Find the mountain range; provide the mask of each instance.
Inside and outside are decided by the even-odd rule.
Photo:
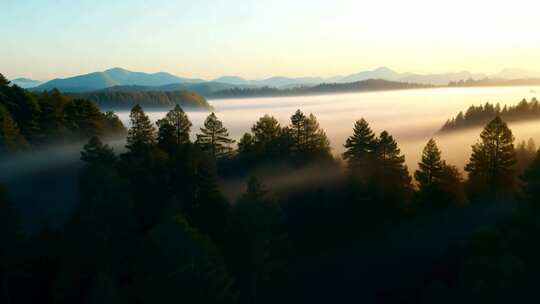
[[[250,80],[235,76],[224,76],[211,80],[206,80],[194,78],[180,77],[164,72],[153,73],[135,72],[120,68],[113,68],[101,72],[97,72],[65,78],[59,78],[41,83],[37,81],[25,78],[14,79],[13,82],[22,87],[38,90],[48,90],[57,88],[65,92],[86,92],[121,86],[127,87],[134,86],[155,87],[158,91],[175,90],[194,90],[201,93],[208,92],[213,92],[235,88],[246,88],[269,87],[283,89],[318,85],[324,83],[349,83],[372,79],[380,79],[392,81],[431,85],[446,85],[452,81],[471,79],[477,80],[486,78],[509,79],[532,78],[540,78],[540,73],[519,69],[505,69],[495,74],[490,75],[465,71],[453,73],[430,74],[400,73],[385,67],[381,67],[349,75],[324,78],[320,77],[275,77],[259,80]]]

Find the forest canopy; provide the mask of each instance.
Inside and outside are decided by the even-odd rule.
[[[111,112],[104,113],[91,101],[76,97],[67,96],[56,90],[41,92],[30,92],[10,83],[0,73],[0,152],[8,154],[19,150],[24,150],[34,146],[54,143],[87,140],[93,136],[110,137],[125,136],[127,130],[116,115]]]
[[[500,104],[493,104],[488,102],[484,105],[477,106],[473,105],[468,108],[465,113],[459,112],[456,117],[449,119],[441,128],[439,132],[442,133],[452,131],[460,130],[472,127],[476,127],[484,125],[497,116],[508,122],[531,120],[540,119],[540,104],[536,98],[532,98],[530,102],[523,98],[516,106],[505,106],[501,108]]]
[[[195,92],[183,91],[133,91],[117,90],[113,88],[101,90],[87,93],[73,94],[73,96],[90,100],[96,103],[101,109],[130,110],[134,105],[138,104],[147,109],[168,109],[178,105],[187,110],[211,110],[212,108],[204,97]]]

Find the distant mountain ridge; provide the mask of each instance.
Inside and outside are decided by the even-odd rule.
[[[205,80],[179,77],[165,72],[152,73],[136,72],[129,71],[121,68],[113,68],[102,72],[95,72],[67,78],[58,78],[47,82],[34,88],[36,90],[49,90],[55,88],[68,92],[79,92],[92,91],[120,85],[133,85],[158,86],[176,83],[192,83],[203,82]]]
[[[44,82],[36,80],[20,77],[22,78],[18,78],[11,80],[11,83],[16,85],[22,88],[30,88],[38,86]]]
[[[405,73],[397,72],[387,67],[381,67],[344,76],[326,77],[286,77],[278,76],[260,80],[251,80],[232,75],[224,76],[209,81],[201,79],[180,77],[164,72],[153,73],[135,72],[120,68],[113,68],[100,72],[96,72],[65,78],[57,78],[31,88],[35,90],[48,90],[56,88],[66,92],[89,92],[119,86],[139,86],[158,87],[154,90],[190,90],[191,86],[195,87],[194,91],[204,94],[234,88],[268,87],[282,89],[288,89],[306,86],[314,86],[326,83],[349,83],[373,79],[379,79],[391,81],[431,85],[447,85],[451,82],[470,79],[479,80],[487,78],[510,79],[539,78],[540,73],[519,69],[505,69],[496,74],[490,75],[465,71],[453,73],[427,74]],[[174,89],[166,89],[167,85]]]

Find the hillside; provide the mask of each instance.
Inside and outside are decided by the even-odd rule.
[[[54,79],[36,87],[32,90],[49,90],[56,88],[64,92],[82,92],[98,90],[115,86],[124,85],[159,86],[174,83],[185,82],[190,83],[203,81],[198,79],[184,78],[173,75],[165,72],[153,73],[134,72],[119,68],[114,68],[101,72],[97,72],[66,78],[61,78]]]
[[[208,103],[204,97],[195,92],[183,91],[173,91],[169,92],[157,91],[127,91],[110,89],[98,91],[87,93],[70,94],[71,95],[90,100],[96,103],[102,109],[118,109],[122,110],[131,109],[134,105],[139,104],[146,109],[158,108],[159,109],[167,108],[168,109],[173,107],[177,104],[185,109],[198,110],[211,110],[212,108]]]
[[[532,120],[536,120],[540,119],[540,104],[536,98],[532,98],[529,103],[525,98],[515,106],[506,106],[502,107],[498,104],[487,103],[483,105],[476,106],[472,105],[464,112],[460,112],[454,117],[446,121],[438,133],[444,133],[461,130],[473,127],[478,127],[484,125],[498,115],[504,120],[508,122]]]
[[[379,79],[370,79],[349,83],[325,83],[310,87],[305,86],[296,88],[286,89],[280,89],[269,87],[240,89],[236,88],[219,91],[211,94],[206,97],[211,98],[217,98],[257,97],[284,96],[311,95],[320,94],[343,93],[369,91],[380,91],[406,89],[429,88],[434,86],[418,84],[390,81]]]

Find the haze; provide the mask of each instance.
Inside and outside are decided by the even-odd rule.
[[[147,72],[166,71],[179,75],[209,79],[232,74],[253,79],[278,75],[295,76],[330,76],[350,73],[382,65],[389,66],[398,70],[420,73],[432,73],[462,70],[491,73],[507,67],[540,70],[540,41],[537,29],[537,16],[540,4],[534,0],[500,1],[459,1],[445,2],[423,0],[362,2],[349,0],[337,1],[241,1],[237,0],[201,1],[45,1],[31,0],[27,1],[5,0],[2,4],[0,34],[3,38],[0,47],[0,67],[8,79],[23,76],[42,80],[102,70],[115,66]]]
[[[354,122],[361,118],[365,118],[377,134],[386,129],[396,138],[411,172],[416,169],[423,148],[429,138],[436,137],[445,159],[462,169],[471,154],[471,146],[478,140],[481,127],[437,137],[437,132],[445,121],[454,116],[460,111],[464,111],[471,105],[479,105],[487,102],[510,106],[516,104],[524,98],[528,100],[537,96],[536,92],[540,92],[540,87],[513,87],[463,88],[405,90],[396,91],[292,97],[252,98],[217,100],[209,100],[233,138],[238,139],[247,132],[259,117],[268,114],[276,117],[282,125],[289,125],[290,117],[298,108],[305,113],[313,113],[330,139],[333,154],[338,155],[342,153],[346,138],[351,135]],[[533,139],[540,143],[540,136],[537,131],[540,126],[538,122],[509,123],[517,141]],[[208,112],[189,112],[189,117],[193,123],[192,136],[199,131]],[[146,112],[154,122],[165,116],[166,111],[160,112]],[[129,127],[129,112],[119,112],[120,119]]]

